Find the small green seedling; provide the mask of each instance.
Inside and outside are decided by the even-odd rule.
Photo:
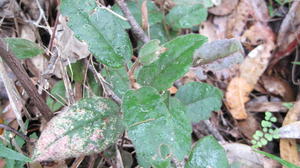
[[[278,128],[274,128],[273,124],[277,122],[277,118],[273,116],[271,112],[267,112],[266,111],[264,120],[261,121],[262,131],[258,130],[257,130],[253,136],[253,140],[251,141],[253,145],[252,147],[254,148],[258,148],[268,145],[266,144],[274,139],[279,139],[279,130]]]

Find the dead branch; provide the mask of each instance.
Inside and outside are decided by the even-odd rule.
[[[125,0],[116,0],[116,1],[118,5],[121,9],[123,13],[127,19],[132,28],[133,33],[144,43],[146,43],[150,40],[148,36],[147,36],[143,30],[137,22],[131,13],[127,5],[124,1]]]
[[[38,93],[37,89],[26,72],[21,63],[14,55],[9,49],[7,44],[2,40],[4,39],[0,39],[0,50],[1,56],[2,58],[11,69],[13,71],[17,78],[20,82],[27,93],[32,99],[34,104],[39,110],[43,117],[48,121],[50,120],[53,114],[47,105],[42,98]]]

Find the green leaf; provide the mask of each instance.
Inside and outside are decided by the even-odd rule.
[[[160,42],[159,40],[152,40],[147,43],[143,45],[139,52],[139,60],[142,64],[147,65],[153,62],[158,59],[158,58],[161,53],[161,51],[159,51],[163,48],[159,46]]]
[[[168,14],[167,13],[166,20],[167,24],[171,26],[172,28],[176,29],[187,28],[191,28],[196,25],[199,25],[201,22],[206,20],[208,14],[207,12],[207,8],[200,4],[192,5],[184,4],[180,4],[182,5],[178,5],[172,8]]]
[[[212,136],[206,136],[197,142],[192,151],[190,155],[187,163],[185,167],[186,168],[209,168],[207,167],[214,168],[228,168],[229,166],[225,150],[223,148]]]
[[[170,41],[162,46],[168,50],[161,54],[159,58],[154,62],[149,65],[143,66],[139,72],[137,80],[138,83],[144,86],[152,86],[160,91],[171,87],[173,82],[178,79],[185,74],[188,70],[192,62],[192,58],[194,51],[207,41],[207,38],[203,36],[195,34],[187,34],[189,35],[180,36],[175,39]]]
[[[148,19],[149,25],[149,26],[153,25],[162,21],[163,15],[152,1],[147,0]],[[131,1],[127,1],[127,5],[132,14],[136,20],[139,24],[140,26],[142,23],[142,17],[141,10],[142,2],[145,0],[141,0],[135,1],[137,0],[133,0]],[[121,24],[124,29],[129,29],[131,28],[130,24],[126,21],[119,19],[120,24]],[[117,4],[115,4],[112,8],[112,10],[119,14],[123,16],[123,14],[121,10]]]
[[[106,80],[110,85],[112,89],[116,94],[117,96],[122,97],[125,93],[130,87],[130,83],[128,75],[126,70],[125,67],[124,67],[117,69],[109,68],[105,68],[103,72],[102,73]]]
[[[72,157],[77,157],[81,155],[87,155],[101,152],[116,141],[118,136],[123,129],[121,118],[118,105],[116,103],[109,99],[98,97],[89,98],[81,99],[80,101],[73,105],[66,111],[59,114],[52,119],[42,133],[36,145],[33,157],[34,161],[57,160],[61,160]]]
[[[88,71],[87,76],[88,74],[88,81],[87,79],[90,88],[95,95],[97,96],[101,96],[103,91],[101,85],[97,83],[97,82],[92,72]]]
[[[288,168],[300,168],[300,167],[293,164],[283,159],[280,159],[282,158],[276,156],[269,153],[263,152],[264,151],[255,150],[255,152],[259,153],[265,156],[277,161],[284,166],[286,166]]]
[[[84,75],[85,69],[84,71],[84,66],[83,62],[79,60],[80,61],[75,62],[77,63],[73,63],[70,65],[66,67],[68,68],[67,71],[68,75],[72,78],[71,79],[78,83],[82,83],[84,79]]]
[[[94,0],[62,0],[60,8],[63,15],[69,18],[68,26],[74,31],[75,36],[81,40],[85,41],[89,44],[89,49],[95,56],[96,60],[108,66],[114,67],[116,68],[121,67],[125,63],[129,61],[132,55],[132,49],[130,40],[127,33],[120,25],[117,17],[108,11],[102,8],[98,8]]]
[[[177,5],[188,4],[190,5],[201,4],[205,6],[207,8],[212,7],[213,5],[212,1],[210,0],[171,0]]]
[[[11,50],[15,55],[17,58],[22,59],[31,58],[33,57],[44,53],[44,50],[41,48],[35,43],[31,41],[25,39],[19,38],[5,38],[4,40],[8,45]]]
[[[189,151],[191,144],[191,137],[190,135],[192,131],[191,126],[185,118],[185,107],[175,98],[170,99],[169,106],[165,106],[164,100],[160,96],[156,89],[149,87],[144,87],[138,90],[130,90],[124,95],[123,100],[122,110],[124,113],[124,120],[128,130],[128,136],[134,144],[137,154],[138,163],[143,167],[148,167],[152,166],[157,167],[167,167],[170,163],[170,158],[173,157],[178,160],[182,161]]]
[[[151,26],[150,27],[150,38],[153,39],[157,39],[162,43],[164,43],[168,41],[168,37],[166,32],[163,26],[164,25],[160,23],[156,23],[158,24],[155,24]]]
[[[46,103],[53,112],[57,111],[58,110],[62,107],[64,102],[65,102],[65,97],[66,92],[64,84],[65,83],[61,80],[56,83],[55,84],[51,90],[50,94],[56,98],[54,99],[49,95],[47,96]]]
[[[223,96],[222,91],[217,88],[205,83],[195,82],[191,82],[181,87],[180,87],[176,94],[176,96],[183,104],[187,106],[187,115],[188,119],[192,122],[198,122],[201,120],[205,120],[209,118],[211,114],[212,111],[219,110],[222,105],[222,98]]]
[[[24,155],[9,148],[8,148],[1,143],[0,144],[0,157],[8,159],[22,161],[27,162],[31,162],[32,160]]]

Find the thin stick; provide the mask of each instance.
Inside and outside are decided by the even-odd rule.
[[[53,115],[51,111],[43,99],[38,93],[37,89],[26,72],[21,63],[8,48],[8,45],[2,40],[4,39],[0,39],[0,51],[2,59],[3,59],[14,73],[22,85],[25,90],[32,99],[34,104],[39,110],[42,115],[46,120],[47,121],[49,121]]]
[[[97,78],[96,78],[102,86],[107,95],[108,96],[112,98],[116,103],[120,105],[122,102],[122,101],[114,92],[110,87],[108,83],[100,73],[98,73],[93,65],[93,63],[92,63],[88,65],[89,71],[90,69],[93,73]]]
[[[116,0],[117,3],[121,9],[123,13],[124,14],[128,21],[131,26],[133,32],[137,37],[139,39],[144,43],[147,43],[150,39],[145,33],[138,23],[137,22],[131,13],[127,5],[124,1],[125,0]]]
[[[30,138],[23,134],[24,133],[19,132],[13,128],[9,126],[4,124],[0,124],[0,128],[2,128],[6,130],[7,131],[9,131],[17,135],[22,138],[27,142],[29,143],[33,143]]]

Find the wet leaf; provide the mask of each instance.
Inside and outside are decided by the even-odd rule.
[[[208,168],[206,167],[215,168],[228,168],[229,166],[225,150],[223,148],[212,136],[207,136],[198,141],[192,150],[185,168]]]
[[[31,58],[40,54],[43,54],[44,52],[42,48],[41,48],[35,43],[31,41],[25,39],[19,38],[4,38],[5,41],[8,45],[11,50],[15,55],[17,58],[22,59]]]
[[[68,16],[69,20],[68,25],[74,32],[75,36],[81,40],[85,41],[89,44],[89,49],[95,56],[96,60],[108,66],[114,67],[116,68],[120,67],[130,59],[132,54],[132,50],[131,43],[129,39],[128,35],[119,23],[116,16],[106,10],[101,8],[97,8],[96,2],[93,0],[63,0],[60,7],[61,11],[64,16]]]
[[[117,96],[122,97],[125,93],[130,87],[130,83],[128,75],[126,70],[125,67],[124,67],[117,69],[109,68],[105,68],[103,72],[102,73],[106,80],[110,85],[113,90],[117,95]]]
[[[208,40],[204,36],[193,34],[188,35],[180,36],[161,46],[168,50],[163,53],[160,56],[157,60],[150,64],[142,67],[138,75],[137,80],[138,83],[145,86],[151,86],[159,90],[163,90],[171,87],[172,83],[179,78],[185,74],[192,63],[192,58],[194,51]]]
[[[220,109],[222,105],[222,98],[223,96],[222,91],[217,88],[216,88],[211,85],[205,83],[195,82],[191,82],[181,87],[180,87],[176,94],[176,96],[183,104],[187,106],[187,109],[186,114],[188,118],[191,122],[199,122],[200,120],[204,120],[208,119],[211,115],[211,112],[215,110],[220,110]]]
[[[27,162],[31,162],[32,160],[24,155],[9,148],[3,145],[1,141],[0,143],[0,157],[3,158],[14,160],[22,161]]]
[[[58,110],[64,105],[66,96],[65,97],[66,92],[64,84],[65,83],[61,80],[56,83],[55,84],[51,90],[51,92],[50,92],[53,97],[52,97],[49,95],[47,96],[46,103],[53,112],[57,111]]]
[[[168,14],[167,13],[166,20],[167,24],[171,26],[172,28],[177,29],[186,28],[190,28],[201,23],[201,22],[206,20],[208,14],[207,13],[207,8],[200,4],[192,5],[182,4],[172,8]]]
[[[99,97],[95,97],[91,98],[86,98],[81,100],[72,106],[66,111],[59,114],[52,119],[42,133],[37,143],[33,158],[35,161],[56,160],[61,160],[72,157],[77,157],[81,155],[88,155],[94,153],[100,152],[116,141],[119,134],[122,130],[122,122],[119,113],[119,108],[117,104],[111,100]]]
[[[191,144],[191,136],[190,136],[192,129],[184,114],[185,108],[176,98],[169,99],[168,107],[164,102],[164,99],[160,97],[160,96],[156,89],[149,87],[144,87],[138,90],[131,90],[126,93],[123,98],[123,104],[122,109],[124,113],[124,119],[127,126],[129,139],[131,139],[135,147],[139,164],[144,167],[156,166],[159,167],[167,167],[170,163],[170,158],[174,157],[178,160],[182,161],[189,151]]]
[[[139,60],[142,64],[147,65],[153,62],[158,59],[158,58],[161,53],[162,46],[161,48],[160,45],[160,41],[158,40],[152,40],[147,43],[143,45],[139,52]]]

